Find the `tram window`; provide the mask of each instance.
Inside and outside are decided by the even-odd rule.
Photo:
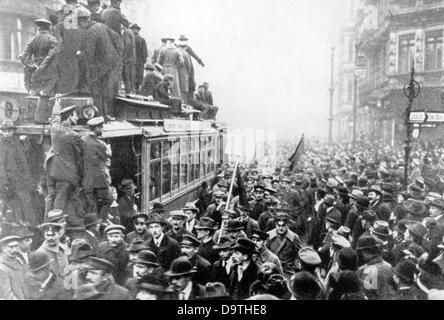
[[[162,157],[166,157],[170,156],[171,142],[169,141],[163,141],[162,144]]]
[[[183,155],[182,157],[181,155],[180,173],[180,183],[182,188],[186,187],[187,183],[188,164],[188,157],[187,155]]]
[[[202,178],[205,177],[206,173],[205,171],[206,167],[206,160],[207,162],[206,155],[206,151],[201,151],[200,164],[200,175]]]
[[[188,184],[192,183],[194,179],[193,178],[194,168],[193,170],[194,157],[194,153],[190,153],[188,156]]]
[[[171,190],[171,162],[169,158],[163,158],[162,161],[162,196],[168,196]]]
[[[174,191],[178,189],[179,187],[179,173],[180,167],[179,158],[173,158],[172,167],[172,190]]]
[[[209,174],[210,173],[212,169],[210,168],[213,166],[210,166],[214,163],[213,156],[213,150],[209,149],[207,153],[208,157],[207,160],[208,158],[207,165],[207,174]]]
[[[152,142],[150,148],[151,149],[150,154],[150,158],[151,160],[160,158],[160,142]]]
[[[200,164],[199,158],[200,154],[199,151],[196,151],[194,155],[195,156],[193,165],[194,169],[194,179],[197,180],[200,178],[200,169],[199,162]]]
[[[158,161],[152,161],[150,165],[150,183],[149,187],[150,191],[150,198],[151,200],[158,199],[160,196],[161,176],[160,160],[156,160]]]

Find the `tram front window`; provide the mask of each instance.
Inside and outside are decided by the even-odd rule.
[[[160,164],[160,160],[156,160],[158,161],[152,161],[150,165],[150,184],[149,189],[150,187],[150,199],[155,200],[153,199],[158,199],[160,196],[161,176]]]
[[[171,190],[171,163],[170,159],[166,158],[162,159],[162,196],[168,196]]]

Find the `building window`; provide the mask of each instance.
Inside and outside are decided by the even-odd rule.
[[[404,35],[399,37],[399,50],[398,73],[407,73],[410,71],[414,57],[415,51],[415,43],[414,34]]]
[[[443,30],[439,30],[435,31],[426,33],[426,37],[425,60],[425,70],[434,70],[442,68],[442,60],[443,34]]]

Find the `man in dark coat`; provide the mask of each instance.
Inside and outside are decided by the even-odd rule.
[[[164,229],[167,225],[167,223],[160,214],[155,213],[151,215],[150,219],[147,223],[150,232],[152,236],[152,239],[148,241],[147,245],[149,249],[155,254],[157,258],[159,263],[164,270],[168,270],[171,264],[171,262],[179,256],[181,252],[179,243],[168,236],[164,233]]]
[[[155,71],[155,67],[151,64],[147,64],[144,69],[147,70],[147,71],[145,76],[141,82],[140,89],[140,94],[148,97],[150,96],[154,98],[155,94],[155,91],[158,85],[161,83],[162,79]]]
[[[175,81],[173,76],[169,74],[166,74],[156,88],[154,98],[161,103],[172,107],[173,113],[178,114],[181,112],[182,103],[181,99],[172,96],[172,90],[174,86]]]
[[[144,76],[144,67],[148,57],[148,51],[146,41],[139,33],[141,29],[137,24],[131,24],[130,28],[134,34],[135,38],[135,50],[136,54],[135,75],[135,91],[138,92],[143,80]]]
[[[250,206],[252,207],[252,211],[250,215],[251,218],[257,221],[258,220],[260,215],[267,210],[266,201],[264,197],[264,187],[261,185],[259,185],[254,187],[254,192],[255,200],[250,202]]]
[[[208,261],[212,264],[219,259],[219,255],[217,251],[213,248],[215,244],[213,238],[216,228],[216,223],[213,219],[206,217],[202,217],[196,227],[197,233],[197,239],[201,241],[201,243],[198,250],[198,254]]]
[[[182,35],[178,38],[178,42],[179,46],[184,47],[184,49],[188,56],[193,58],[203,67],[205,67],[205,64],[193,50],[191,46],[188,44],[188,40],[189,40],[186,36]],[[188,76],[189,76],[188,82],[189,84],[188,91],[189,93],[193,93],[195,91],[196,87],[195,76],[194,67],[191,59],[190,58],[189,65],[189,72]]]
[[[125,89],[126,94],[132,94],[135,92],[136,68],[135,69],[136,63],[136,51],[135,36],[132,30],[128,28],[124,28],[122,33],[122,37],[124,46],[124,49],[122,57],[122,63],[123,67],[122,72],[122,79],[124,83]]]
[[[179,70],[184,64],[184,60],[182,55],[178,48],[174,44],[174,38],[167,38],[167,42],[164,48],[160,51],[157,63],[159,63],[163,68],[165,74],[169,74],[173,77],[174,81],[171,88],[171,95],[174,97],[180,97],[180,89]]]
[[[232,241],[231,237],[227,236],[222,236],[217,244],[213,245],[213,249],[218,251],[219,259],[213,263],[211,271],[211,282],[220,282],[224,284],[226,288],[229,288],[230,282],[230,277],[232,262],[231,258],[232,252],[232,246],[234,242]]]
[[[178,243],[182,242],[182,239],[185,234],[191,235],[192,233],[185,229],[184,225],[187,218],[187,216],[184,212],[183,210],[177,210],[170,212],[170,216],[172,228],[166,232],[166,235],[177,241]]]
[[[186,255],[193,266],[198,272],[194,274],[192,278],[194,282],[204,285],[210,280],[211,263],[198,254],[198,250],[200,245],[200,241],[192,235],[184,235],[181,244],[181,254]]]
[[[240,214],[240,217],[238,218],[242,225],[243,225],[244,229],[243,229],[246,234],[248,238],[251,238],[253,231],[259,229],[259,225],[257,221],[254,220],[250,217],[251,213],[251,209],[249,205],[245,205],[238,205],[238,209]]]
[[[208,217],[212,219],[216,222],[218,226],[221,226],[222,220],[222,211],[221,209],[223,205],[222,202],[226,195],[224,192],[220,191],[216,191],[213,195],[214,198],[214,202],[208,206],[206,210],[203,214],[203,217]]]
[[[282,187],[280,196],[280,200],[288,205],[289,211],[290,209],[289,215],[291,220],[293,220],[296,224],[296,228],[291,230],[301,236],[305,234],[306,227],[305,224],[304,208],[305,204],[303,199],[299,191],[291,188],[290,185],[291,181],[287,178],[283,178],[281,182]]]
[[[112,116],[112,101],[114,94],[111,89],[112,80],[111,76],[113,72],[120,67],[120,62],[119,55],[115,48],[108,30],[105,25],[90,20],[90,12],[85,8],[77,8],[77,14],[79,27],[86,30],[84,47],[78,54],[84,56],[86,60],[87,81],[89,85],[94,102],[94,104],[99,110],[100,115],[104,116],[106,121],[113,120]]]
[[[127,251],[127,244],[123,240],[123,235],[125,228],[120,225],[109,225],[105,230],[107,241],[103,242],[99,244],[98,252],[98,256],[111,262],[114,266],[112,273],[116,283],[121,286],[124,286],[126,281],[128,278],[127,270],[127,266],[129,262],[129,255]]]
[[[128,20],[122,12],[120,7],[122,0],[111,0],[111,6],[107,8],[102,11],[101,16],[106,26],[115,32],[120,35],[122,34],[122,26],[128,28],[130,24]]]
[[[110,146],[100,139],[103,131],[103,125],[104,121],[103,117],[90,119],[87,124],[90,126],[90,133],[82,137],[84,145],[84,169],[82,185],[86,195],[87,204],[86,213],[92,213],[96,207],[100,219],[106,221],[113,198],[110,189],[111,179],[108,166],[112,155]]]
[[[45,162],[47,174],[47,179],[48,197],[53,204],[48,203],[49,207],[46,213],[54,209],[60,209],[69,215],[70,213],[66,212],[66,208],[68,204],[68,200],[75,195],[74,190],[79,187],[83,172],[83,142],[78,133],[73,130],[72,126],[77,124],[78,117],[74,105],[63,109],[57,113],[59,118],[51,124],[51,148]]]
[[[137,188],[132,179],[123,179],[120,185],[119,189],[121,193],[121,196],[118,201],[118,208],[120,220],[122,225],[126,228],[127,232],[133,229],[133,218],[136,214],[135,191]]]
[[[131,232],[126,235],[126,239],[128,244],[134,243],[132,242],[136,240],[141,240],[145,242],[151,239],[151,235],[147,229],[146,222],[147,222],[149,218],[148,214],[141,212],[143,213],[138,213],[133,216],[132,218],[134,229],[135,230]]]
[[[234,263],[230,274],[230,281],[229,292],[234,300],[240,300],[248,298],[251,284],[257,279],[258,269],[257,265],[252,260],[252,256],[256,251],[254,242],[248,239],[239,239],[233,247],[232,259]]]
[[[180,42],[178,47],[183,58],[184,62],[179,68],[178,70],[179,74],[179,83],[180,95],[183,101],[186,103],[191,99],[193,91],[192,93],[191,91],[191,96],[189,91],[190,85],[189,80],[190,82],[190,76],[192,72],[191,70],[191,66],[192,64],[190,55],[187,53],[186,49],[186,45],[180,44]]]
[[[51,96],[55,93],[55,89],[57,82],[56,70],[54,62],[54,58],[56,53],[57,39],[50,33],[51,25],[50,21],[43,19],[37,19],[35,22],[39,28],[38,34],[30,40],[20,58],[25,67],[25,75],[30,74],[31,76],[26,78],[30,80],[30,82],[25,84],[31,91],[43,96]]]
[[[383,220],[388,222],[390,220],[391,210],[389,204],[383,202],[382,193],[382,189],[378,186],[372,186],[369,190],[369,194],[368,196],[370,200],[370,209],[376,212],[378,221],[379,220]]]

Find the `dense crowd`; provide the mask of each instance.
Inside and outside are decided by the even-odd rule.
[[[42,18],[35,21],[39,29],[37,35],[30,40],[20,57],[24,66],[25,84],[30,94],[40,96],[39,106],[35,116],[35,122],[47,123],[52,114],[53,107],[50,98],[56,94],[77,95],[91,95],[98,113],[108,121],[115,120],[116,111],[113,106],[113,99],[121,90],[128,94],[145,96],[145,99],[154,100],[172,107],[174,115],[179,117],[193,112],[200,113],[200,119],[214,119],[218,109],[213,104],[213,98],[207,81],[196,87],[195,75],[193,59],[203,67],[204,63],[191,47],[186,36],[181,34],[178,38],[166,36],[161,39],[161,46],[155,49],[153,53],[148,52],[146,40],[140,35],[141,27],[135,23],[131,23],[122,12],[120,8],[122,0],[111,0],[111,5],[107,6],[99,0],[88,0],[85,5],[75,0],[67,0],[60,10],[46,19]]]
[[[263,170],[253,165],[221,166],[213,185],[203,182],[196,200],[175,211],[166,211],[162,204],[156,202],[149,213],[137,211],[133,204],[135,185],[130,179],[125,179],[119,187],[126,192],[104,219],[93,213],[85,215],[82,226],[67,229],[67,214],[57,209],[49,212],[44,223],[38,226],[40,236],[26,228],[2,224],[0,267],[0,299],[95,299],[104,300],[137,299],[192,300],[196,299],[373,300],[428,300],[444,299],[443,269],[444,265],[444,208],[441,148],[439,143],[417,145],[412,153],[407,191],[403,186],[404,165],[402,148],[360,145],[355,148],[323,145],[312,141],[299,164],[280,163],[273,175],[262,174]],[[122,214],[122,207],[130,211],[132,216]]]

